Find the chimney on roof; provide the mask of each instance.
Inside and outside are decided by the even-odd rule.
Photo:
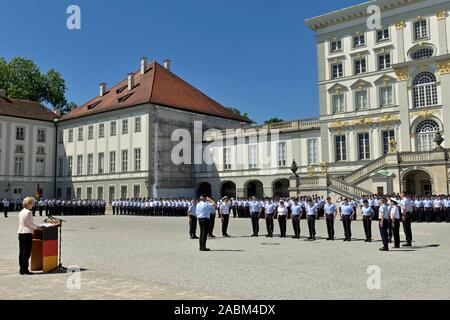
[[[131,91],[134,87],[134,73],[129,73],[128,76],[128,90]]]
[[[164,60],[163,64],[164,68],[168,70],[169,72],[171,68],[171,60],[167,59],[165,60]]]
[[[147,72],[148,64],[148,59],[146,57],[142,57],[140,61],[140,71],[141,75],[145,74],[146,70]]]
[[[105,83],[100,83],[99,86],[99,94],[100,96],[104,96],[106,94],[107,90],[107,84]]]

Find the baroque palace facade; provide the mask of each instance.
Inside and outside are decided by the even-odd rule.
[[[376,0],[306,20],[306,25],[316,33],[317,45],[320,114],[319,118],[256,126],[251,126],[228,110],[178,77],[170,71],[170,60],[162,65],[142,59],[139,70],[128,74],[127,78],[114,86],[100,85],[98,96],[62,117],[35,103],[7,99],[0,96],[0,197],[15,198],[34,193],[38,183],[43,190],[43,197],[74,198],[101,198],[110,202],[116,198],[145,197],[187,197],[206,192],[216,198],[226,195],[234,197],[265,197],[309,194],[356,197],[373,193],[381,194],[405,191],[423,194],[449,194],[450,182],[447,146],[450,142],[450,131],[444,127],[450,122],[450,0]],[[173,164],[172,152],[179,141],[172,141],[172,134],[176,129],[185,128],[195,137],[195,121],[202,121],[201,132],[207,132],[203,140],[203,150],[208,149],[213,160],[212,164]],[[381,10],[381,26],[372,30],[367,25],[369,5],[378,5]]]

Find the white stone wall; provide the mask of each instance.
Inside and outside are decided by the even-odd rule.
[[[50,122],[32,120],[12,117],[0,116],[0,198],[4,197],[11,198],[20,198],[26,196],[34,196],[38,183],[43,190],[45,198],[53,195],[54,169],[54,146],[55,142],[54,129],[54,124]],[[24,157],[23,166],[23,175],[17,176],[14,169],[15,163],[15,155],[20,155]],[[38,175],[36,161],[38,157],[44,158],[44,173]],[[24,140],[16,140],[16,127],[23,127],[25,131]],[[38,142],[37,135],[39,129],[45,130],[45,142]],[[16,153],[16,147],[19,145],[23,147],[23,153]],[[37,154],[38,148],[43,148],[44,154]]]

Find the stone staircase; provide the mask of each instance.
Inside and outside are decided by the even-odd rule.
[[[359,187],[351,183],[346,182],[344,179],[340,179],[332,177],[328,177],[328,186],[329,190],[339,195],[353,199],[359,199],[363,197],[364,195],[368,195],[372,194],[372,192]]]

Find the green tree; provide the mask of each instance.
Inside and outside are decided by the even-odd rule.
[[[249,117],[248,113],[246,113],[242,114],[241,111],[235,108],[229,107],[231,108],[227,108],[233,112],[233,113],[242,118],[246,121],[252,124],[257,123]]]
[[[280,118],[274,117],[270,119],[265,121],[265,124],[271,124],[284,122],[284,120]]]
[[[56,108],[62,108],[68,104],[65,98],[66,85],[60,74],[54,69],[49,70],[46,74],[42,74],[38,66],[32,60],[19,57],[14,57],[8,63],[4,58],[0,58],[0,87],[4,92],[6,97],[13,99],[21,99],[35,101],[42,103],[47,103]]]

